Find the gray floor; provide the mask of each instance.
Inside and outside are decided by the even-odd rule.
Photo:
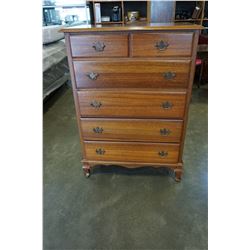
[[[48,100],[44,107],[44,197],[43,201],[44,207],[44,249],[75,249],[167,249],[171,250],[192,249],[207,249],[207,114],[208,110],[207,101],[207,88],[194,89],[193,94],[184,153],[185,174],[181,183],[176,183],[164,169],[154,169],[150,168],[130,170],[112,167],[108,168],[97,167],[91,177],[87,179],[82,175],[80,147],[72,94],[70,89],[62,89]]]

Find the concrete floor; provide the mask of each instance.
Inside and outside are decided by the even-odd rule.
[[[70,250],[91,249],[141,249],[198,250],[207,249],[207,142],[207,114],[208,110],[207,101],[207,88],[194,89],[193,94],[184,153],[184,162],[185,172],[181,183],[176,183],[164,169],[147,168],[131,170],[120,168],[97,167],[88,180],[83,176],[80,162],[81,158],[80,146],[71,89],[62,88],[46,102],[44,108],[44,192],[43,196],[44,214],[44,249]]]

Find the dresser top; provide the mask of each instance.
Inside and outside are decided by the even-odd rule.
[[[63,28],[60,32],[71,33],[98,31],[150,31],[171,30],[198,30],[203,29],[203,26],[194,24],[186,23],[145,23],[142,22],[138,23],[127,24],[97,25],[82,25],[70,27]]]

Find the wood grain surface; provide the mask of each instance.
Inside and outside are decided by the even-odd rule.
[[[96,118],[81,118],[81,126],[83,138],[81,139],[88,140],[125,141],[137,141],[160,142],[180,142],[183,121],[181,120],[140,119],[118,119]]]
[[[59,31],[63,32],[68,33],[72,33],[104,32],[114,32],[127,31],[131,32],[148,31],[164,31],[189,30],[193,31],[194,30],[199,30],[204,29],[202,25],[191,24],[186,22],[182,23],[175,23],[171,22],[167,23],[156,23],[142,22],[138,22],[137,23],[125,24],[104,25],[106,24],[100,25],[83,25],[68,27],[64,28]]]
[[[193,33],[187,32],[186,33],[182,32],[183,33],[142,33],[144,34],[138,33],[132,34],[132,57],[156,57],[177,56],[191,56],[192,52],[192,47]],[[159,44],[160,41],[162,41],[168,46],[163,50],[159,50],[156,46],[157,42]]]
[[[99,90],[92,90],[78,91],[78,99],[81,117],[112,117],[135,118],[182,118],[184,114],[185,105],[186,99],[186,92],[151,91],[121,90],[112,90],[103,89]],[[167,103],[173,106],[169,108],[164,108],[163,105]],[[93,107],[92,104],[97,103],[99,107]]]
[[[72,52],[72,57],[127,57],[128,55],[128,35],[126,34],[110,34],[108,35],[75,35],[70,37]],[[103,50],[104,51],[96,51],[94,47],[93,46],[98,42],[104,45],[105,46]]]
[[[74,69],[75,71],[77,88],[166,88],[171,87],[182,88],[187,86],[189,78],[190,64],[191,60],[154,60],[146,61],[141,59],[139,60],[133,60],[91,61],[74,61]],[[171,79],[167,79],[164,74],[171,73],[176,75]],[[97,74],[97,79],[91,79],[88,75],[91,73]]]
[[[167,163],[178,163],[179,148],[179,144],[154,143],[139,143],[115,142],[111,142],[85,141],[85,150],[87,159],[91,160],[112,161],[121,161],[144,162]],[[102,154],[98,154],[97,151],[102,152]]]

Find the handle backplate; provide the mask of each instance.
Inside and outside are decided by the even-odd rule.
[[[98,42],[100,41],[93,43],[93,46],[92,47],[96,50],[94,51],[100,52],[104,51],[104,50],[106,46],[103,42]]]
[[[162,103],[162,107],[165,109],[170,109],[174,106],[173,105],[171,102],[167,101]]]
[[[102,105],[102,103],[98,101],[95,100],[91,102],[90,105],[95,108],[100,108]]]
[[[159,151],[158,154],[161,158],[163,158],[167,156],[168,154],[168,152],[164,151]]]
[[[170,80],[175,78],[176,77],[176,73],[172,72],[165,72],[163,75],[165,79]]]
[[[103,155],[105,154],[105,150],[101,148],[97,148],[99,149],[96,149],[96,154]]]
[[[164,51],[168,48],[169,44],[169,43],[163,40],[161,40],[155,44],[155,47],[160,51]]]
[[[96,80],[98,78],[99,74],[94,72],[90,72],[86,74],[87,77],[92,80]]]
[[[94,133],[99,133],[99,134],[103,132],[103,128],[99,127],[94,127],[96,128],[93,128]]]
[[[160,134],[163,135],[167,136],[172,132],[168,129],[164,128],[162,129],[160,129]]]

